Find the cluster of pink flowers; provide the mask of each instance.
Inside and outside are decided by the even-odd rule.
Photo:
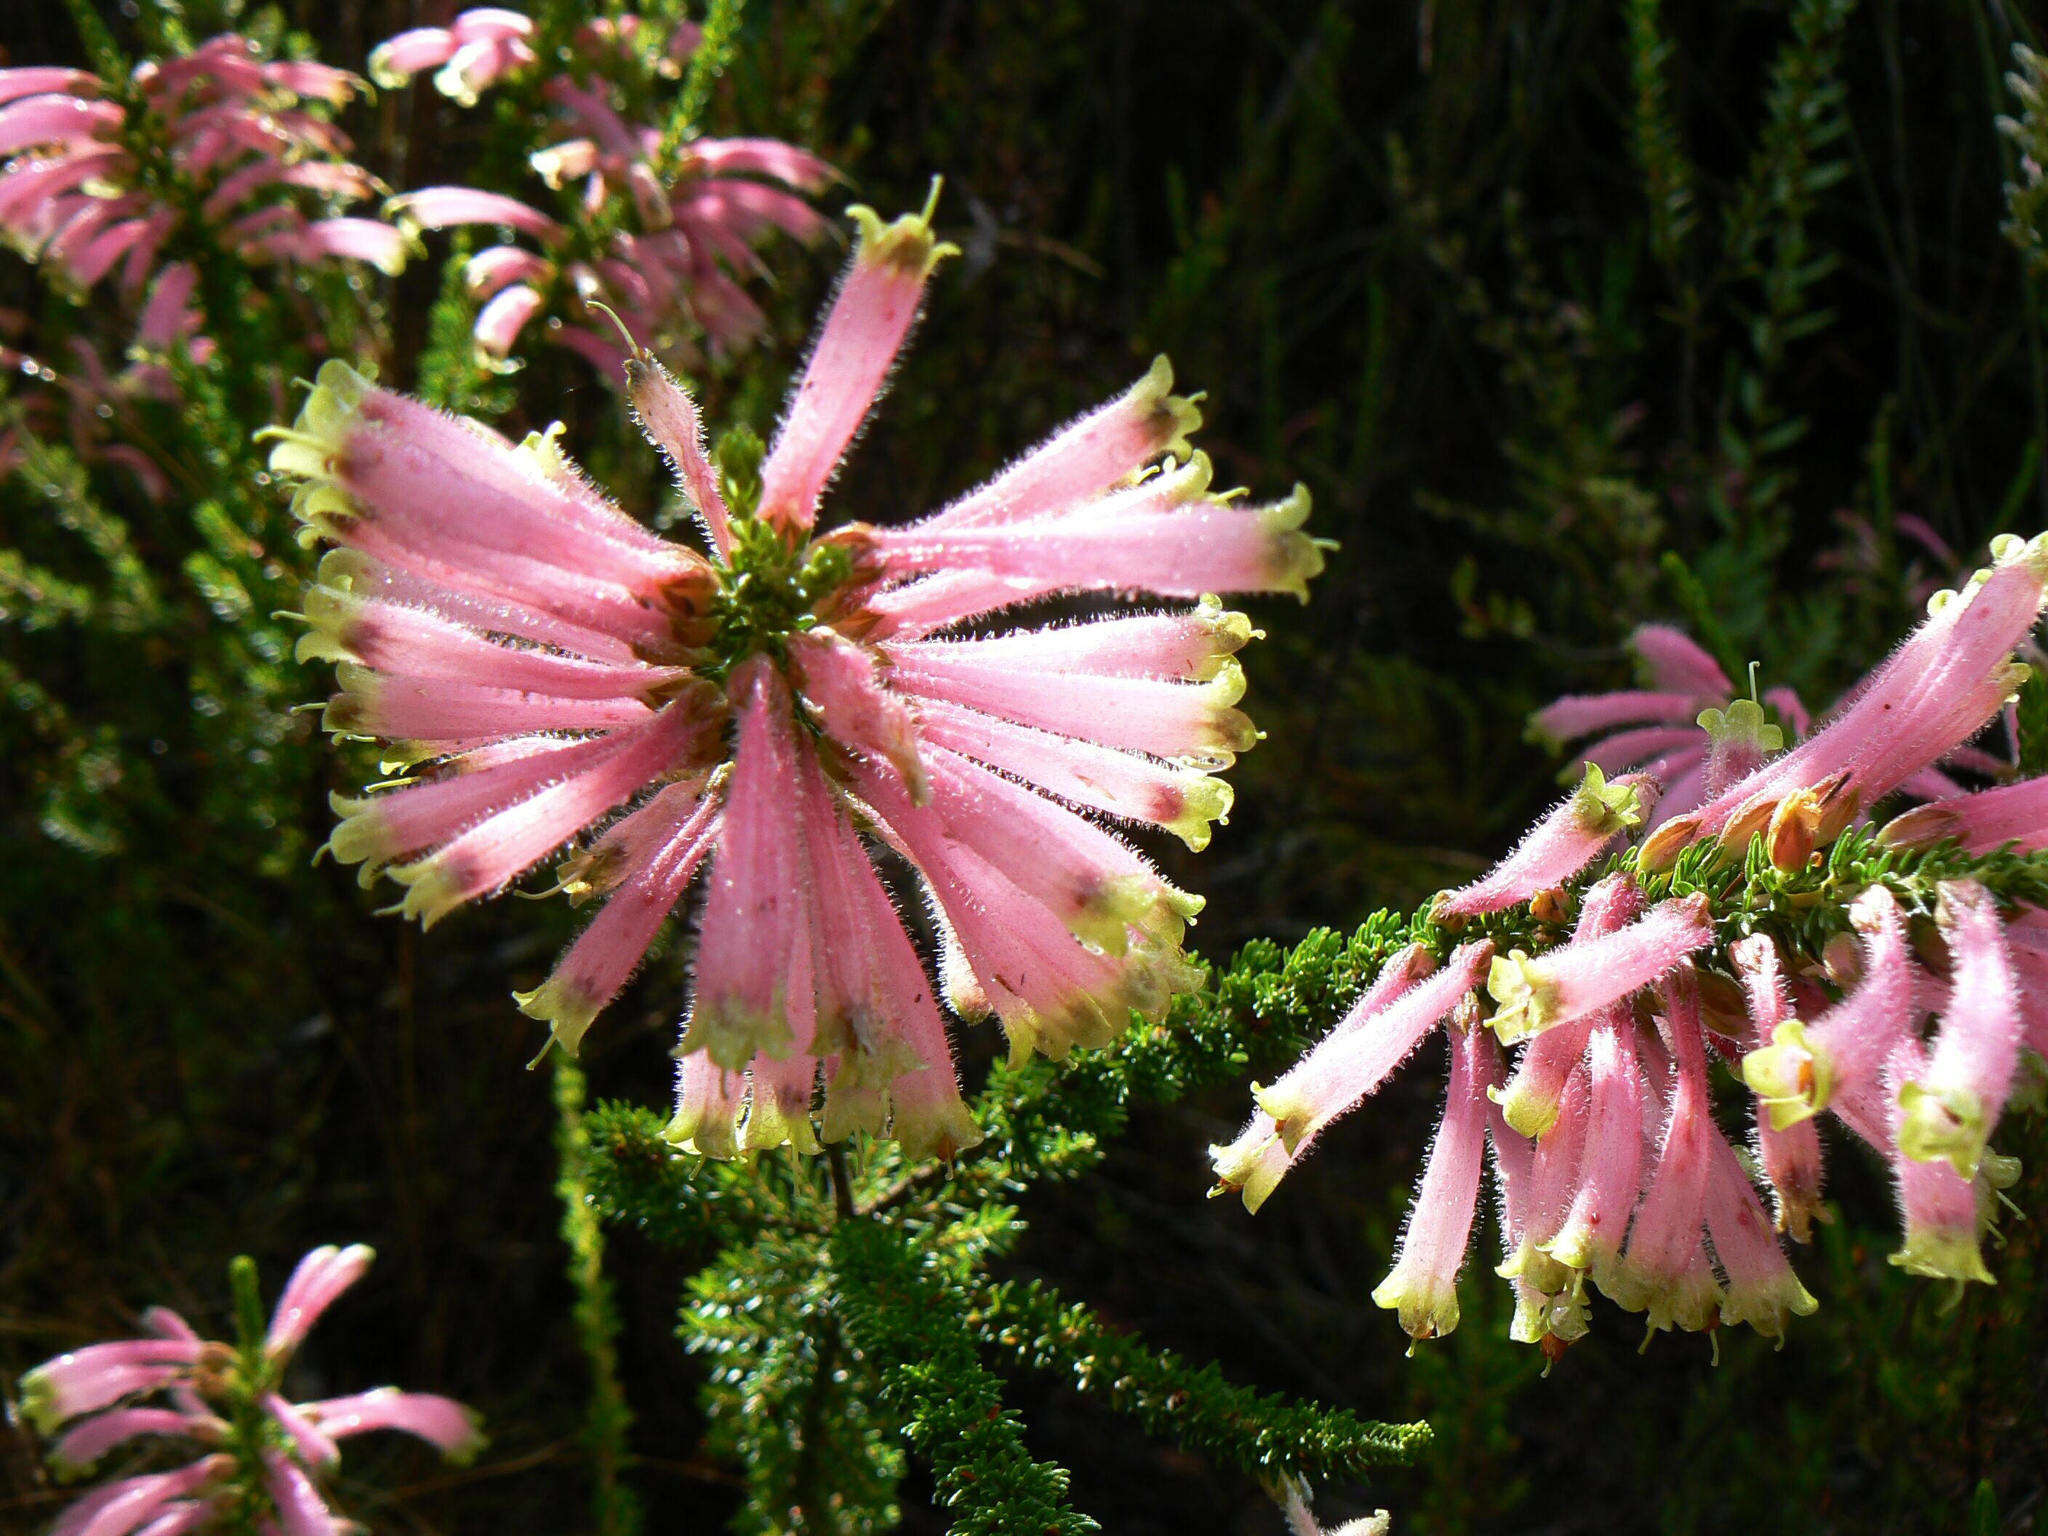
[[[329,728],[394,744],[422,765],[403,786],[340,803],[333,853],[404,883],[403,910],[428,922],[507,885],[572,838],[584,840],[560,874],[572,899],[608,898],[592,923],[521,1005],[569,1049],[623,986],[700,871],[708,867],[672,1137],[708,1155],[886,1130],[913,1153],[949,1153],[979,1138],[960,1098],[936,991],[870,851],[885,846],[921,887],[940,946],[943,993],[959,1015],[999,1017],[1017,1054],[1107,1042],[1136,1011],[1153,1016],[1189,978],[1179,939],[1199,905],[1085,811],[1172,830],[1198,848],[1231,799],[1214,775],[1254,742],[1235,653],[1253,630],[1210,592],[1305,592],[1323,556],[1302,531],[1307,495],[1256,507],[1211,492],[1209,464],[1186,444],[1198,417],[1161,362],[1138,384],[945,509],[906,525],[817,528],[824,489],[881,389],[944,247],[923,215],[885,224],[863,208],[856,252],[763,463],[713,467],[692,398],[649,357],[628,362],[630,400],[701,521],[711,556],[654,535],[601,495],[540,434],[518,445],[328,366],[295,427],[280,431],[272,467],[302,481],[294,506],[312,530],[342,546],[323,558],[300,653],[340,662]],[[1200,602],[1004,633],[961,632],[1036,598],[1145,592]],[[823,1077],[822,1127],[810,1114]]]
[[[197,1458],[173,1470],[146,1472],[108,1481],[69,1505],[52,1528],[52,1536],[172,1536],[211,1530],[255,1530],[266,1536],[333,1536],[354,1528],[333,1513],[319,1484],[338,1467],[341,1440],[372,1431],[393,1429],[427,1441],[452,1458],[467,1459],[483,1441],[470,1411],[448,1398],[387,1388],[316,1401],[292,1403],[279,1390],[285,1368],[317,1319],[364,1273],[373,1256],[370,1248],[316,1248],[301,1260],[284,1288],[263,1337],[237,1346],[202,1339],[177,1312],[154,1306],[143,1315],[146,1337],[92,1345],[43,1363],[21,1377],[19,1411],[38,1434],[53,1440],[48,1455],[59,1476],[80,1477],[112,1453],[151,1438],[199,1448]]]
[[[762,138],[700,139],[666,147],[661,127],[627,121],[612,100],[606,70],[637,57],[644,25],[631,14],[586,23],[568,45],[569,65],[539,87],[565,135],[531,155],[532,166],[553,190],[575,189],[579,225],[615,217],[601,251],[580,250],[571,227],[517,197],[458,185],[425,188],[392,200],[392,215],[421,230],[475,225],[508,228],[537,242],[538,252],[507,243],[488,247],[471,259],[467,281],[482,306],[473,331],[478,348],[489,357],[506,358],[530,323],[545,318],[547,339],[577,351],[608,377],[616,377],[632,351],[650,351],[687,365],[695,360],[700,333],[720,353],[743,347],[764,328],[765,316],[732,275],[758,272],[757,244],[776,231],[813,243],[830,227],[802,196],[822,191],[835,174],[823,160],[785,142]],[[382,84],[397,84],[431,67],[441,91],[466,104],[511,72],[536,64],[531,20],[503,10],[477,9],[461,13],[448,27],[415,29],[385,42],[371,56],[372,75]],[[547,313],[565,291],[612,310],[631,340],[623,343],[601,319]],[[697,29],[684,24],[671,34],[658,62],[670,70],[698,44]]]
[[[1782,753],[1756,718],[1674,767],[1668,754],[1695,749],[1672,739],[1659,767],[1704,781],[1688,807],[1650,828],[1656,784],[1649,774],[1607,782],[1598,767],[1486,878],[1438,897],[1428,923],[1330,1035],[1273,1085],[1255,1088],[1258,1111],[1237,1141],[1212,1149],[1219,1180],[1256,1210],[1325,1126],[1368,1096],[1440,1025],[1451,1053],[1445,1108],[1392,1273],[1373,1294],[1417,1340],[1449,1332],[1490,1148],[1517,1337],[1557,1351],[1587,1330],[1587,1282],[1658,1330],[1743,1321],[1770,1336],[1816,1304],[1794,1278],[1773,1228],[1803,1241],[1820,1210],[1822,1112],[1885,1159],[1894,1176],[1905,1237],[1893,1261],[1916,1274],[1987,1282],[1979,1241],[2015,1168],[1989,1148],[2025,1048],[2048,1054],[2047,942],[2048,912],[2006,908],[1967,875],[1905,889],[1910,910],[1883,880],[1845,894],[1853,935],[1812,956],[1721,923],[1703,890],[1649,903],[1645,891],[1689,849],[1713,843],[1720,869],[1738,868],[1756,837],[1778,869],[1798,872],[1888,795],[1914,786],[1994,719],[2026,671],[2012,653],[2029,641],[2048,583],[2048,538],[1995,542],[1995,566],[1933,602],[1928,620],[1799,745]],[[1899,849],[1955,842],[1965,854],[2048,849],[2048,778],[1940,798],[1898,817],[1875,836]],[[1775,1224],[1712,1111],[1711,1061],[1724,1057],[1751,1093],[1754,1164],[1775,1204]],[[1651,630],[1638,643],[1685,708],[1726,688],[1722,674],[1672,631]],[[1456,935],[1514,908],[1545,941],[1534,954]],[[1580,888],[1572,882],[1639,832],[1613,872]],[[1572,733],[1632,717],[1573,718]]]
[[[222,246],[246,260],[309,264],[333,257],[364,261],[394,273],[404,265],[406,238],[387,222],[333,212],[378,190],[372,176],[346,158],[351,146],[324,111],[347,102],[361,84],[353,75],[315,62],[265,59],[254,41],[224,33],[184,55],[141,64],[126,82],[109,83],[79,69],[39,66],[0,70],[0,230],[22,252],[82,291],[109,279],[130,303],[150,292],[140,344],[158,350],[193,330],[194,262],[210,247]],[[180,201],[166,194],[165,178],[191,193],[207,230],[195,245]]]

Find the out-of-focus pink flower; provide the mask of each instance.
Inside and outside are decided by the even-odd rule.
[[[1645,689],[1562,697],[1530,718],[1531,734],[1557,747],[1588,736],[1596,739],[1577,751],[1574,762],[1595,766],[1611,776],[1639,766],[1663,784],[1660,806],[1665,816],[1689,809],[1702,798],[1708,742],[1696,724],[1700,711],[1725,705],[1735,690],[1715,660],[1681,631],[1662,625],[1643,625],[1627,642],[1650,686]]]
[[[460,13],[448,27],[425,27],[401,33],[374,48],[367,63],[371,78],[383,89],[397,89],[423,70],[436,69],[436,89],[465,106],[475,106],[479,95],[512,72],[536,61],[531,44],[534,28],[531,18],[500,8],[476,8]]]
[[[765,317],[738,280],[760,273],[756,248],[776,233],[814,244],[830,226],[807,202],[837,175],[824,160],[791,144],[763,138],[698,139],[679,145],[666,142],[661,128],[624,117],[606,75],[637,52],[644,19],[631,14],[591,22],[572,39],[569,68],[538,84],[561,132],[529,158],[549,188],[574,195],[561,220],[508,195],[451,187],[429,188],[394,200],[387,211],[418,229],[474,225],[509,227],[539,242],[540,255],[503,245],[479,253],[468,268],[471,294],[485,305],[473,336],[487,358],[506,358],[527,326],[550,310],[545,338],[577,352],[612,377],[639,351],[694,365],[703,339],[719,354],[746,346],[765,325]],[[440,91],[469,106],[480,91],[533,63],[530,22],[506,12],[479,8],[461,13],[450,26],[403,32],[372,51],[369,70],[378,83],[391,87],[433,67]],[[697,46],[697,28],[680,23],[655,68],[667,74]],[[582,222],[604,213],[618,225],[595,251],[579,238]],[[624,337],[589,311],[598,304],[612,311]]]
[[[396,1429],[429,1441],[451,1458],[468,1459],[483,1443],[473,1414],[448,1398],[387,1388],[355,1397],[293,1404],[277,1391],[287,1365],[313,1323],[367,1268],[372,1252],[361,1245],[315,1249],[302,1259],[284,1289],[265,1337],[235,1345],[203,1341],[180,1316],[156,1307],[144,1315],[148,1337],[94,1345],[52,1359],[24,1374],[19,1384],[20,1413],[39,1435],[55,1438],[48,1455],[58,1475],[78,1479],[111,1452],[145,1438],[162,1439],[199,1454],[179,1469],[124,1477],[88,1492],[59,1516],[54,1533],[151,1533],[238,1529],[253,1511],[286,1533],[343,1531],[317,1484],[340,1460],[336,1441],[375,1429]],[[266,1425],[258,1446],[242,1431],[253,1420]],[[136,1400],[160,1395],[170,1406],[151,1406]]]
[[[31,260],[46,264],[81,290],[111,279],[125,298],[135,303],[169,259],[187,263],[222,245],[244,259],[308,265],[334,258],[365,262],[395,273],[403,264],[406,245],[396,230],[372,220],[335,215],[377,189],[373,177],[346,159],[348,140],[308,100],[330,108],[346,102],[361,83],[344,72],[307,62],[268,60],[248,37],[223,33],[184,55],[143,63],[118,88],[76,71],[32,67],[0,73],[0,231]],[[198,324],[156,321],[158,344]],[[183,209],[196,199],[205,227],[189,224]],[[181,308],[192,312],[189,286]]]
[[[188,306],[190,267],[179,262],[165,269],[152,286],[126,368],[112,370],[84,336],[69,337],[64,358],[39,358],[11,344],[27,332],[27,318],[16,311],[0,310],[0,371],[17,379],[8,396],[13,409],[0,427],[0,480],[8,477],[30,459],[33,441],[63,444],[82,464],[115,466],[129,473],[149,498],[161,502],[170,492],[170,482],[160,464],[121,435],[135,407],[146,402],[174,399],[177,391],[163,360],[170,346],[182,339],[196,364],[212,355],[212,341],[190,334],[198,322],[197,311]]]
[[[886,225],[864,210],[854,259],[748,498],[749,466],[710,464],[693,400],[650,358],[629,363],[631,403],[702,521],[711,558],[649,532],[592,488],[543,436],[518,446],[330,366],[271,463],[303,481],[294,504],[312,531],[342,546],[324,558],[299,654],[341,663],[329,728],[392,742],[423,765],[405,786],[341,804],[331,851],[404,884],[403,910],[428,922],[504,887],[571,839],[585,839],[561,875],[573,899],[607,898],[595,919],[521,1005],[570,1050],[626,981],[699,872],[707,873],[673,1138],[710,1154],[814,1139],[809,1111],[822,1076],[824,1137],[887,1128],[912,1151],[949,1153],[979,1136],[961,1102],[934,988],[873,859],[882,844],[915,873],[941,939],[943,992],[957,1014],[999,1017],[1016,1054],[1108,1042],[1135,1011],[1153,1017],[1189,978],[1179,940],[1200,902],[1170,886],[1134,847],[1073,807],[1173,830],[1197,846],[1229,801],[1209,779],[1256,735],[1237,708],[1249,622],[1203,594],[1229,589],[1300,592],[1323,558],[1301,529],[1306,495],[1260,508],[1209,494],[1205,474],[1153,466],[1163,453],[1186,461],[1197,414],[1162,361],[1139,383],[949,508],[901,529],[855,523],[816,533],[824,489],[880,389],[943,247],[922,215]],[[1038,596],[1146,592],[1199,603],[992,635],[963,629]]]

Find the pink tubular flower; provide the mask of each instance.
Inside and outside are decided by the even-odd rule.
[[[1204,786],[1255,735],[1236,707],[1249,622],[1215,602],[995,635],[958,629],[1045,594],[1299,590],[1322,556],[1286,517],[1189,489],[1180,471],[1151,469],[1162,453],[1184,458],[1196,414],[1160,363],[1148,377],[918,529],[997,519],[1038,555],[959,552],[944,569],[901,557],[894,533],[859,522],[816,536],[822,494],[901,345],[942,247],[924,215],[884,224],[863,210],[853,263],[764,462],[707,459],[695,403],[651,358],[632,359],[627,393],[703,525],[711,558],[648,532],[589,485],[543,435],[518,446],[330,366],[271,463],[303,481],[293,504],[312,531],[343,546],[323,559],[299,653],[341,663],[328,727],[393,742],[420,766],[403,786],[344,802],[330,850],[407,886],[401,908],[428,921],[506,886],[565,844],[579,844],[560,875],[572,900],[607,899],[551,975],[518,1002],[570,1050],[628,979],[701,870],[706,879],[672,1138],[709,1155],[816,1140],[809,1114],[820,1081],[824,1138],[886,1130],[914,1152],[948,1154],[978,1138],[961,1101],[935,989],[873,860],[885,847],[921,888],[941,944],[943,992],[962,1017],[997,1016],[1017,1054],[1108,1042],[1135,1012],[1154,1018],[1190,977],[1179,942],[1200,901],[1171,887],[1135,848],[1066,802],[1202,840],[1228,799]],[[1176,487],[1114,546],[1090,532],[1158,484]]]
[[[215,240],[245,260],[308,265],[336,257],[398,271],[406,254],[399,232],[369,219],[331,216],[375,191],[375,178],[345,159],[349,143],[309,101],[328,109],[345,103],[360,85],[354,76],[316,64],[265,59],[253,40],[223,33],[186,54],[139,65],[119,100],[102,99],[106,84],[76,71],[31,68],[0,71],[0,228],[32,260],[44,262],[81,290],[112,278],[125,298],[137,302],[173,244]],[[189,227],[183,212],[188,197],[204,214],[204,232]],[[166,339],[173,332],[160,320],[153,329]]]
[[[1329,1123],[1377,1089],[1431,1030],[1445,1021],[1475,986],[1493,951],[1489,940],[1460,947],[1439,971],[1403,991],[1370,1016],[1341,1027],[1271,1087],[1253,1086],[1254,1101],[1273,1124],[1275,1136],[1295,1154]]]
[[[1626,775],[1609,784],[1598,766],[1588,761],[1581,785],[1527,834],[1521,844],[1481,880],[1438,896],[1434,907],[1438,918],[1473,917],[1525,902],[1537,892],[1574,877],[1625,834],[1640,826],[1657,798],[1657,782],[1645,774]]]
[[[1689,955],[1713,941],[1713,928],[1704,897],[1694,896],[1662,902],[1627,927],[1593,938],[1580,939],[1533,959],[1519,950],[1494,958],[1486,985],[1497,1006],[1491,1024],[1503,1043],[1514,1043],[1580,1018],[1625,997],[1669,972]]]
[[[302,1258],[279,1301],[266,1334],[234,1345],[201,1341],[177,1314],[155,1307],[143,1319],[155,1337],[95,1345],[58,1357],[24,1374],[18,1386],[22,1416],[40,1435],[56,1437],[49,1456],[59,1476],[80,1477],[111,1452],[147,1436],[198,1447],[198,1457],[179,1469],[117,1479],[84,1495],[60,1515],[52,1532],[67,1536],[114,1536],[240,1529],[257,1510],[265,1528],[296,1536],[349,1529],[331,1511],[318,1483],[339,1463],[337,1439],[374,1429],[397,1429],[430,1441],[450,1457],[467,1460],[482,1444],[473,1414],[445,1397],[384,1389],[357,1397],[293,1404],[276,1387],[308,1327],[367,1269],[369,1248],[318,1248]],[[132,1399],[163,1393],[171,1406],[139,1406]],[[236,1429],[253,1419],[265,1426],[257,1438]],[[254,1277],[237,1260],[237,1282]]]
[[[1754,1100],[1755,1155],[1776,1201],[1776,1229],[1801,1242],[1809,1241],[1813,1219],[1826,1219],[1820,1200],[1822,1181],[1822,1154],[1816,1121],[1808,1116],[1783,1127],[1774,1126],[1770,1104],[1760,1096]],[[1731,960],[1744,986],[1750,1021],[1749,1044],[1752,1050],[1761,1046],[1792,1014],[1776,946],[1770,938],[1759,934],[1730,946]]]
[[[1770,1114],[1771,1127],[1780,1131],[1828,1107],[1835,1098],[1854,1096],[1875,1083],[1887,1058],[1916,1015],[1916,973],[1911,964],[1903,918],[1890,892],[1880,885],[1866,892],[1851,908],[1852,921],[1864,937],[1862,977],[1843,1000],[1809,1026],[1795,1017],[1774,1024],[1770,1045],[1750,1051],[1741,1062],[1744,1080]]]
[[[1212,1195],[1238,1190],[1248,1211],[1256,1212],[1294,1162],[1309,1151],[1309,1142],[1299,1141],[1291,1150],[1281,1137],[1272,1116],[1258,1107],[1245,1131],[1233,1143],[1214,1145],[1209,1149],[1218,1179]],[[1324,1041],[1295,1070],[1302,1070],[1311,1061],[1334,1054],[1334,1042],[1341,1036],[1371,1029],[1385,1036],[1389,1027],[1380,1020],[1389,1005],[1437,968],[1425,947],[1414,943],[1385,963],[1375,980]]]
[[[1562,1222],[1543,1245],[1545,1253],[1569,1269],[1589,1273],[1603,1289],[1609,1288],[1631,1215],[1641,1194],[1647,1090],[1636,1057],[1631,1024],[1610,1009],[1592,1035],[1587,1053],[1589,1101],[1580,1182]]]
[[[1901,1118],[1896,1132],[1901,1153],[1917,1162],[1946,1159],[1963,1179],[1975,1179],[1990,1135],[2002,1113],[2018,1065],[2023,1028],[2018,989],[1996,902],[1976,881],[1960,881],[1943,887],[1941,916],[1954,957],[1950,989],[1926,1069],[1903,1081],[1897,1090]]]
[[[1991,1194],[1982,1175],[1964,1176],[1946,1159],[1920,1160],[1905,1151],[1905,1089],[1927,1073],[1927,1050],[1916,1040],[1900,1040],[1884,1070],[1891,1107],[1891,1161],[1904,1231],[1901,1248],[1889,1261],[1911,1273],[1933,1278],[1994,1283],[1981,1258],[1980,1239]]]
[[[1591,1121],[1590,1073],[1582,1066],[1575,1066],[1560,1095],[1559,1113],[1548,1134],[1536,1143],[1525,1165],[1503,1166],[1502,1178],[1522,1187],[1508,1191],[1506,1202],[1515,1212],[1497,1274],[1514,1282],[1518,1306],[1508,1332],[1518,1342],[1540,1343],[1551,1337],[1568,1344],[1586,1332],[1584,1298],[1576,1274],[1550,1253],[1574,1202],[1574,1184],[1582,1171]],[[1495,1136],[1500,1139],[1505,1116],[1496,1114]]]
[[[695,26],[676,24],[667,50],[650,62],[634,44],[644,20],[630,14],[591,22],[574,35],[566,69],[537,84],[538,99],[556,114],[559,136],[529,157],[533,169],[568,204],[559,220],[510,196],[455,187],[428,188],[391,201],[386,212],[417,229],[473,224],[509,226],[539,242],[542,254],[497,246],[473,259],[469,273],[472,295],[486,304],[473,333],[479,352],[491,360],[509,357],[526,326],[551,307],[559,310],[544,335],[583,356],[610,378],[642,351],[694,366],[704,338],[719,355],[748,345],[767,321],[739,281],[761,269],[755,249],[776,233],[815,244],[830,226],[807,202],[837,176],[819,157],[781,141],[747,138],[671,143],[657,126],[629,121],[617,104],[619,70],[635,66],[671,78],[699,40]],[[467,106],[484,90],[535,63],[531,22],[508,12],[480,8],[460,13],[449,27],[415,29],[388,40],[370,55],[371,78],[390,88],[431,67],[440,91]],[[603,212],[617,225],[599,250],[577,237],[582,226]],[[612,312],[625,338],[587,312],[600,304]]]
[[[1720,1136],[1713,1123],[1695,981],[1688,971],[1660,988],[1673,1065],[1661,1146],[1609,1293],[1626,1309],[1645,1311],[1650,1333],[1675,1327],[1696,1331],[1710,1325],[1719,1302],[1719,1289],[1703,1260],[1702,1239],[1714,1147]]]
[[[1522,1135],[1540,1139],[1556,1120],[1565,1084],[1586,1049],[1593,1029],[1608,1022],[1614,1003],[1535,1037],[1504,1090],[1496,1095],[1506,1122]],[[1620,931],[1641,913],[1640,891],[1626,875],[1615,875],[1596,884],[1586,892],[1574,934],[1575,940],[1590,940]]]
[[[1488,1089],[1499,1081],[1498,1049],[1481,1028],[1451,1029],[1451,1067],[1442,1117],[1392,1271],[1372,1293],[1374,1304],[1397,1312],[1402,1327],[1416,1340],[1445,1336],[1456,1327],[1459,1316],[1455,1281],[1470,1242],[1471,1225],[1476,1211],[1485,1151]]]
[[[1720,1300],[1720,1321],[1725,1324],[1748,1323],[1757,1333],[1782,1341],[1788,1317],[1811,1315],[1819,1305],[1798,1281],[1775,1237],[1773,1228],[1732,1147],[1716,1132],[1707,1139],[1709,1164],[1703,1214],[1715,1256],[1726,1282]]]
[[[1953,838],[1970,853],[1987,853],[2011,844],[2021,851],[2039,851],[2048,847],[2048,778],[2037,778],[1922,805],[1895,818],[1879,833],[1883,842],[1895,847],[1924,848]]]

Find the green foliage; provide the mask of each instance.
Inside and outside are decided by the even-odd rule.
[[[710,0],[701,28],[699,43],[689,60],[683,84],[663,140],[664,154],[671,154],[699,130],[717,82],[731,64],[737,50],[738,36],[744,10],[744,0]]]
[[[1659,0],[1628,0],[1626,16],[1634,107],[1632,122],[1632,145],[1643,182],[1650,216],[1649,243],[1653,253],[1675,286],[1682,286],[1682,265],[1688,241],[1697,223],[1694,191],[1699,175],[1684,153],[1680,129],[1673,114],[1668,76],[1675,50],[1661,29]]]
[[[2012,56],[2014,67],[2005,81],[2017,103],[2017,116],[1998,116],[1996,126],[2018,152],[2018,161],[2004,184],[2008,216],[2002,229],[2037,276],[2048,271],[2048,60],[2023,44],[2014,44]]]
[[[570,1255],[569,1276],[575,1296],[571,1314],[592,1376],[583,1445],[593,1467],[592,1514],[595,1536],[633,1536],[644,1526],[639,1500],[621,1478],[629,1457],[628,1436],[634,1419],[619,1378],[617,1347],[619,1321],[612,1287],[604,1271],[604,1235],[588,1189],[589,1136],[584,1117],[587,1084],[581,1071],[559,1051],[552,1060],[554,1095],[557,1114],[556,1151],[561,1170],[556,1189],[563,1208],[561,1233]]]
[[[1084,1305],[1063,1302],[1051,1288],[1036,1283],[1007,1283],[980,1290],[971,1320],[997,1325],[994,1340],[1022,1364],[1055,1377],[1108,1410],[1132,1416],[1152,1434],[1170,1437],[1179,1447],[1256,1476],[1278,1466],[1307,1479],[1358,1478],[1381,1466],[1409,1464],[1430,1439],[1427,1425],[1365,1424],[1342,1412],[1320,1412],[1227,1382],[1215,1365],[1192,1366],[1171,1352],[1154,1352],[1099,1321]]]
[[[950,1530],[963,1536],[1079,1536],[1100,1527],[1066,1505],[1067,1473],[1054,1465],[1033,1459],[1025,1449],[1019,1417],[1001,1406],[1000,1385],[978,1358],[972,1340],[959,1326],[970,1298],[901,1236],[875,1223],[848,1222],[833,1234],[831,1252],[841,1286],[844,1325],[853,1344],[879,1366],[879,1396],[903,1416],[906,1438],[934,1467],[940,1504],[954,1512]]]
[[[849,1346],[853,1294],[828,1261],[823,1234],[791,1234],[769,1230],[690,1278],[681,1329],[686,1346],[710,1365],[703,1396],[710,1419],[709,1444],[742,1468],[749,1499],[733,1524],[739,1533],[844,1533],[855,1536],[888,1530],[897,1520],[896,1486],[903,1473],[902,1422],[880,1388],[887,1358],[864,1357]]]

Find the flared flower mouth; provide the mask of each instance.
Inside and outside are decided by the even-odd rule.
[[[945,247],[925,212],[888,223],[860,209],[854,258],[771,444],[736,429],[708,454],[695,401],[655,360],[635,353],[624,378],[638,421],[669,460],[704,536],[705,553],[653,534],[594,490],[545,433],[517,445],[328,365],[294,427],[274,430],[273,469],[292,478],[307,537],[336,543],[306,604],[300,655],[339,663],[328,728],[379,741],[410,766],[399,784],[344,801],[330,851],[406,886],[400,909],[429,923],[509,883],[567,844],[560,888],[602,908],[548,978],[517,1000],[572,1051],[701,875],[704,885],[673,1138],[711,1155],[885,1130],[913,1152],[949,1154],[979,1138],[959,1094],[938,996],[961,1018],[996,1017],[1017,1056],[1107,1043],[1134,1014],[1154,1019],[1194,978],[1180,943],[1200,905],[1097,817],[1166,829],[1198,849],[1231,804],[1218,773],[1255,742],[1236,653],[1256,632],[1216,591],[1305,592],[1323,552],[1303,531],[1306,494],[1258,507],[1212,491],[1209,464],[1186,441],[1200,417],[1162,359],[1135,386],[941,512],[901,526],[855,521],[820,530],[824,489],[879,392]],[[908,876],[938,939],[938,986],[914,946],[890,882]],[[1053,597],[1084,599],[1094,616],[1035,628],[1001,628],[1007,610]],[[1184,603],[1133,609],[1120,601],[1144,592]]]

